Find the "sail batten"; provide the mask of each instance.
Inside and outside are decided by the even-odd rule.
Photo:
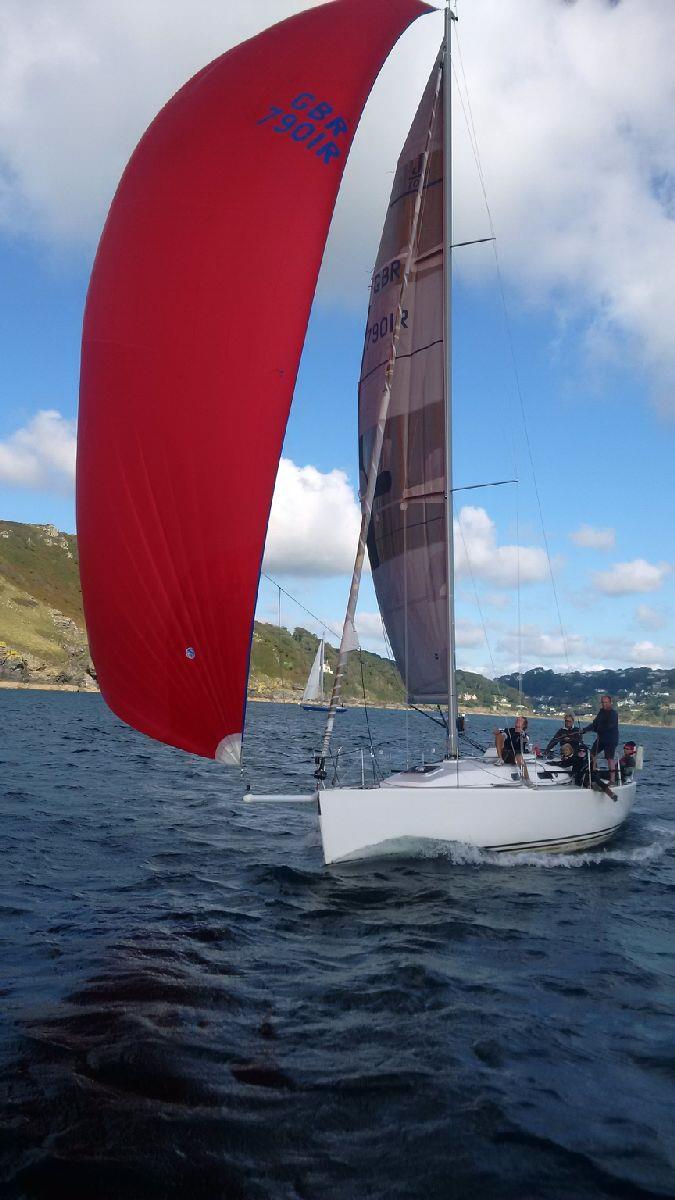
[[[194,753],[236,762],[244,720],[254,610],[272,493],[309,313],[335,199],[353,135],[374,79],[396,39],[417,16],[431,10],[419,0],[337,0],[296,15],[227,53],[199,73],[167,104],[138,144],[120,183],[99,245],[88,295],[83,332],[78,441],[77,516],[84,603],[91,650],[103,696],[115,713],[144,733]]]

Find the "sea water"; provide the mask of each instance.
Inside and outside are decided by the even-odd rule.
[[[637,803],[627,827],[607,848],[577,855],[490,855],[460,847],[431,846],[426,857],[323,867],[314,807],[243,805],[244,784],[259,790],[309,790],[322,717],[292,705],[250,705],[245,776],[148,741],[113,718],[98,695],[0,691],[1,955],[3,1022],[0,1037],[0,1194],[4,1200],[163,1200],[433,1198],[663,1197],[675,1195],[675,936],[675,730],[623,729],[646,747]],[[443,733],[425,718],[387,712],[348,712],[336,720],[337,775],[347,783],[372,774],[439,751]],[[495,719],[469,717],[471,739],[487,746]],[[544,743],[556,726],[532,721],[535,739]]]

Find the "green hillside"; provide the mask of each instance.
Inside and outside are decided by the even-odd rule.
[[[522,679],[523,689],[535,709],[543,714],[553,714],[568,706],[577,713],[589,717],[598,711],[601,693],[608,693],[613,697],[623,720],[643,721],[670,726],[675,725],[675,669],[635,667],[561,673],[539,667],[524,672]],[[499,680],[506,686],[516,683],[516,675],[505,675]]]
[[[79,578],[76,537],[58,532],[52,525],[28,525],[0,520],[0,681],[66,684],[94,688],[84,623]]]
[[[75,536],[61,533],[50,525],[29,525],[0,520],[0,681],[95,688],[95,674],[89,658],[79,582],[77,543]],[[254,630],[249,691],[253,697],[300,699],[319,642],[315,635],[300,627],[292,631],[256,621]],[[389,660],[368,651],[350,657],[343,694],[346,701],[362,702],[364,691],[370,704],[395,705],[404,702],[404,689],[396,667]],[[461,708],[511,706],[519,700],[516,692],[472,673],[459,671],[457,676]],[[326,649],[327,689],[336,666],[337,652],[330,644]]]
[[[0,683],[28,683],[96,689],[95,672],[89,657],[79,580],[77,539],[48,525],[30,525],[0,520]],[[618,699],[623,719],[647,720],[663,724],[675,724],[675,671],[641,668],[564,675],[538,668],[523,674],[523,702],[526,709],[553,716],[571,704],[580,711],[596,711],[599,691],[607,690]],[[249,695],[263,699],[300,699],[319,642],[316,636],[300,626],[293,631],[257,621],[254,628]],[[394,663],[369,651],[351,655],[342,696],[349,702],[362,703],[364,692],[369,703],[383,705],[403,704],[405,691]],[[476,673],[457,671],[459,710],[486,709],[508,715],[520,701],[514,674],[493,682]],[[330,644],[326,647],[327,685],[329,690],[338,654]]]

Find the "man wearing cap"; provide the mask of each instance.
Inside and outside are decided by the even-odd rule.
[[[560,744],[560,752],[568,758],[568,754],[565,754],[564,747],[569,744],[574,752],[581,746],[581,732],[575,723],[575,715],[571,712],[566,712],[564,716],[564,725],[555,734],[550,740],[545,749],[544,754],[548,755],[556,744]]]
[[[582,734],[593,729],[597,737],[591,751],[594,761],[600,750],[604,753],[609,771],[609,781],[613,784],[615,777],[615,756],[619,738],[618,715],[612,706],[612,698],[608,693],[601,696],[601,707],[595,719],[581,731]]]
[[[621,783],[629,781],[632,778],[636,765],[637,744],[633,741],[629,741],[623,744],[623,754],[619,761]]]

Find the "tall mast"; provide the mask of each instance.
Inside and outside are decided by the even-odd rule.
[[[454,561],[452,446],[452,91],[451,68],[451,22],[455,18],[448,3],[445,12],[444,105],[444,332],[445,357],[444,368],[446,431],[446,526],[448,613],[448,728],[447,751],[449,757],[454,758],[458,755],[457,732],[457,701],[455,663]]]

